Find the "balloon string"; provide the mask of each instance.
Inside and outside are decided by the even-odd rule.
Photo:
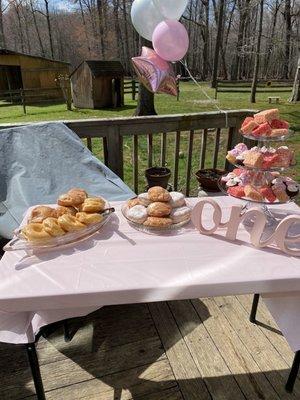
[[[201,92],[205,95],[208,100],[210,100],[213,105],[218,111],[225,114],[225,128],[228,128],[228,111],[226,110],[221,109],[216,103],[207,93],[200,84],[199,84],[190,71],[187,65],[187,61],[186,60],[182,60],[179,62],[183,65],[187,72],[189,76],[196,85],[200,88]]]

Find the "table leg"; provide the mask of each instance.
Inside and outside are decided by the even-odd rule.
[[[25,345],[27,353],[29,364],[30,366],[33,379],[37,397],[38,400],[46,400],[45,394],[43,386],[38,359],[36,350],[35,343],[29,343]]]
[[[249,320],[251,321],[249,322],[255,323],[256,321],[256,316],[259,300],[260,295],[258,294],[254,294],[252,306]]]
[[[290,372],[285,388],[287,392],[292,393],[297,376],[299,370],[300,362],[300,351],[297,351],[295,354],[292,366]]]

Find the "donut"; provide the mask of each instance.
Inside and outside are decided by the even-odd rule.
[[[36,206],[32,211],[30,217],[28,221],[34,223],[40,223],[45,219],[49,217],[55,217],[56,215],[56,210],[50,207],[46,206]]]
[[[146,207],[145,207],[142,205],[136,205],[129,209],[128,209],[126,214],[127,218],[133,222],[141,224],[143,224],[146,220],[148,216]]]
[[[69,206],[77,207],[84,202],[85,198],[81,195],[83,194],[70,194],[66,193],[59,196],[58,201],[57,200],[58,205],[62,206],[71,207]]]
[[[70,207],[60,206],[56,208],[55,213],[56,211],[56,216],[57,218],[62,215],[66,214],[70,214],[75,216],[77,211],[74,207]]]
[[[22,234],[28,241],[33,242],[41,242],[46,241],[52,238],[52,236],[48,233],[45,230],[42,223],[30,223],[24,227],[21,231]]]
[[[129,200],[128,200],[127,204],[128,208],[131,208],[136,205],[140,205],[141,204],[138,198],[137,197]]]
[[[103,216],[101,214],[93,213],[78,212],[76,215],[77,220],[86,225],[87,225],[99,222],[103,219]]]
[[[85,199],[83,203],[80,205],[79,210],[80,211],[91,213],[97,213],[103,211],[105,207],[105,200],[99,197],[92,197]]]
[[[179,223],[190,219],[191,214],[191,210],[190,208],[186,206],[181,206],[183,207],[180,207],[172,209],[170,216],[171,220],[172,218],[173,223]]]
[[[183,194],[179,192],[171,192],[169,193],[171,197],[171,198],[170,202],[169,202],[172,208],[182,207],[182,206],[186,205],[185,198]]]
[[[142,223],[146,226],[155,227],[163,227],[170,226],[173,222],[171,218],[155,217],[148,217],[144,223]]]
[[[149,216],[158,217],[164,217],[168,216],[171,212],[172,208],[171,207],[168,203],[158,202],[152,202],[147,208],[147,212]]]
[[[68,232],[76,231],[81,229],[85,228],[85,225],[82,223],[75,217],[69,214],[64,214],[58,218],[58,222],[62,229]]]
[[[46,232],[52,236],[56,237],[57,236],[61,236],[65,234],[65,232],[61,227],[58,222],[57,218],[49,217],[42,222],[43,227]]]
[[[151,199],[150,201],[147,191],[146,193],[142,193],[138,195],[138,199],[140,204],[146,207],[151,203]]]
[[[165,189],[159,186],[154,186],[148,190],[148,196],[152,203],[153,202],[167,202],[171,200],[171,197],[168,191]]]

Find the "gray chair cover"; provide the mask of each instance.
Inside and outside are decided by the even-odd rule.
[[[134,195],[127,185],[115,174],[95,157],[84,145],[79,137],[62,123],[45,123],[0,130],[0,236],[7,238],[12,238],[14,229],[18,227],[26,210],[32,205],[55,203],[58,196],[73,187],[80,187],[86,189],[90,194],[103,196],[108,200],[126,200]]]

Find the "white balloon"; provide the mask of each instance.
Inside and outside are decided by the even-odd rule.
[[[134,0],[131,9],[131,15],[132,23],[134,27],[139,34],[146,39],[150,41],[152,40],[152,35],[155,28],[158,24],[164,20],[164,17],[154,5],[152,0]]]
[[[188,0],[153,0],[154,5],[156,6],[159,11],[164,17],[168,19],[179,20],[182,15],[183,14],[188,3]]]

